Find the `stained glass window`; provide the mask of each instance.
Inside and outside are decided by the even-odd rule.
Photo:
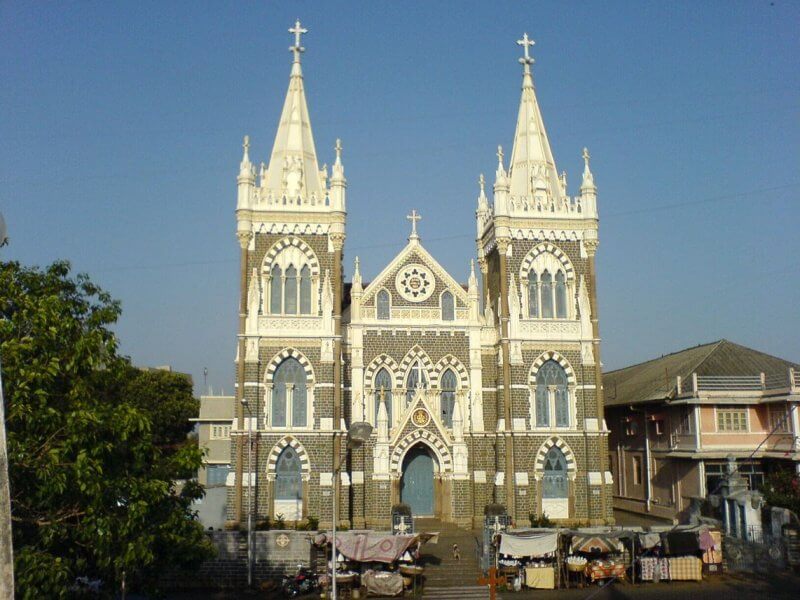
[[[300,500],[302,497],[302,467],[301,462],[295,450],[292,446],[287,446],[281,453],[278,458],[276,465],[275,494],[276,499],[281,500]]]
[[[546,269],[541,277],[541,314],[542,318],[553,318],[553,305],[552,276]]]
[[[535,272],[531,271],[528,276],[528,300],[529,318],[539,318],[539,287],[538,276]]]
[[[535,393],[536,411],[536,427],[545,427],[550,425],[550,413],[551,401],[554,405],[555,421],[556,427],[566,427],[570,425],[569,418],[569,393],[567,385],[568,381],[566,373],[562,367],[555,360],[547,360],[539,370],[536,377],[537,384]],[[553,393],[551,398],[551,388]]]
[[[271,273],[270,309],[271,314],[281,314],[282,294],[282,270],[277,264],[272,266]]]
[[[297,314],[297,289],[298,285],[297,278],[297,269],[291,265],[286,270],[285,276],[284,299],[284,312],[287,314]]]
[[[443,373],[441,380],[441,392],[440,396],[441,414],[442,421],[446,427],[452,427],[453,423],[453,416],[455,405],[455,399],[457,384],[456,375],[450,368]]]
[[[445,291],[441,297],[441,301],[442,319],[446,321],[450,321],[454,320],[454,297],[449,291]]]
[[[381,393],[383,393],[384,402],[385,402],[388,419],[389,427],[391,427],[392,421],[392,381],[389,372],[383,367],[376,375],[374,380],[375,396],[375,408],[376,426],[381,399]]]
[[[273,379],[273,390],[271,424],[276,427],[287,427],[287,415],[291,410],[292,425],[296,427],[302,427],[307,425],[307,404],[306,373],[299,361],[293,357],[289,357],[282,362],[276,370]],[[291,409],[287,409],[287,405],[291,399]]]
[[[390,297],[388,291],[384,290],[380,290],[377,295],[377,318],[381,320],[390,320]]]
[[[556,284],[555,288],[556,304],[556,314],[557,318],[567,318],[567,292],[564,272],[560,271],[556,275]]]
[[[304,265],[301,270],[300,287],[300,314],[311,314],[311,272],[308,265]]]
[[[417,388],[427,388],[428,383],[425,371],[420,361],[417,361],[412,364],[407,380],[406,388],[407,386],[406,399],[407,403],[410,403],[413,398]]]

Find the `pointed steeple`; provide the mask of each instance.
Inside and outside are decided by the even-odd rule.
[[[261,184],[277,197],[285,195],[289,198],[301,197],[307,200],[313,197],[317,199],[317,204],[324,204],[325,186],[320,173],[304,89],[300,56],[306,50],[301,44],[301,35],[307,32],[298,21],[288,31],[294,35],[294,44],[288,49],[294,54],[288,90],[281,115],[270,159],[265,181]]]
[[[548,197],[552,200],[561,197],[561,185],[538,103],[535,93],[531,69],[534,59],[530,57],[529,50],[535,41],[529,39],[527,33],[516,43],[523,47],[524,55],[518,60],[523,66],[523,78],[521,99],[513,147],[508,170],[508,177],[510,181],[510,196],[513,198],[534,196],[542,200]]]
[[[240,165],[240,170],[237,179],[238,192],[237,195],[237,208],[247,208],[250,203],[255,183],[255,172],[254,167],[249,158],[249,149],[250,143],[249,136],[245,135],[243,141],[243,156]]]
[[[584,148],[582,155],[585,164],[583,174],[583,178],[580,190],[580,194],[583,210],[587,217],[597,218],[597,188],[589,165],[590,155],[587,148]]]

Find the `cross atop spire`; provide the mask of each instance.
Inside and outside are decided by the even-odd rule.
[[[527,33],[524,33],[522,39],[516,41],[517,44],[523,47],[524,56],[519,59],[519,61],[524,67],[524,72],[529,75],[530,72],[530,65],[534,63],[534,59],[529,55],[529,49],[536,43],[531,39],[529,39]]]
[[[407,220],[411,221],[412,225],[412,229],[410,237],[409,236],[409,241],[414,240],[420,239],[417,233],[416,226],[417,222],[421,220],[422,218],[414,208],[409,216],[407,214]]]
[[[301,36],[309,31],[302,27],[298,18],[293,28],[289,28],[288,32],[294,34],[295,38],[294,45],[288,49],[294,54],[294,62],[299,63],[300,61],[300,54],[306,50],[301,44]]]

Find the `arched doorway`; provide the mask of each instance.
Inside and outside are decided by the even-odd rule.
[[[542,513],[553,519],[564,519],[569,518],[569,482],[566,456],[558,446],[552,446],[548,451],[544,460],[544,468],[542,480]]]
[[[400,486],[401,501],[409,505],[414,516],[431,516],[435,515],[434,494],[434,459],[429,448],[424,444],[417,444],[408,450],[403,460],[402,467],[402,474]]]

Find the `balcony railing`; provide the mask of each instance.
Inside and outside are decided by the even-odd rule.
[[[767,375],[763,372],[757,375],[739,376],[718,376],[710,375],[700,376],[693,372],[688,379],[676,378],[676,388],[679,395],[691,394],[696,395],[698,391],[742,392],[776,390],[786,389],[792,392],[800,391],[800,373],[791,367],[787,372]]]

